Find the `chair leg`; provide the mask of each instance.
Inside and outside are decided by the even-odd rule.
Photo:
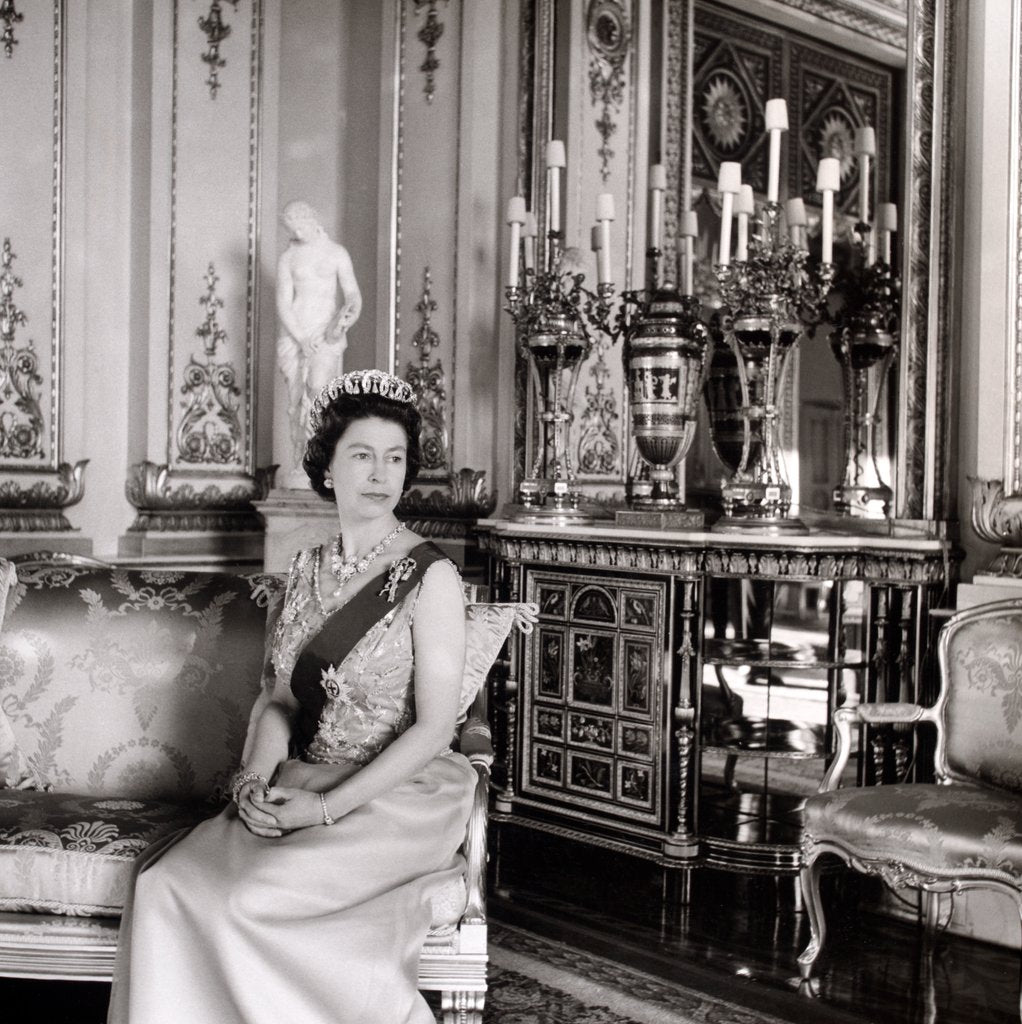
[[[800,973],[803,981],[808,981],[814,965],[822,950],[826,935],[826,927],[820,891],[820,858],[816,857],[806,863],[800,873],[800,883],[803,901],[809,920],[811,936],[809,943],[798,959]]]
[[[485,991],[443,990],[441,1004],[444,1024],[483,1024],[483,1010],[485,1002]]]
[[[920,890],[920,913],[922,926],[924,931],[923,938],[923,946],[925,950],[931,950],[936,940],[936,933],[939,916],[939,897],[938,893]]]

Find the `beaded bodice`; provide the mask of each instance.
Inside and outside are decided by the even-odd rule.
[[[314,735],[300,756],[313,763],[368,763],[414,721],[412,620],[421,584],[417,584],[379,619],[337,664],[328,664],[317,683],[322,689],[322,705]],[[328,618],[317,595],[316,582],[322,559],[321,549],[313,549],[296,555],[289,578],[284,606],[274,637],[273,651],[274,663],[279,679],[290,679],[304,647],[320,632]]]

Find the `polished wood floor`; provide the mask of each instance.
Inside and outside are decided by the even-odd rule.
[[[914,924],[876,913],[879,882],[839,870],[823,880],[830,935],[818,965],[813,998],[798,993],[797,957],[807,942],[808,923],[799,903],[795,879],[740,875],[706,869],[691,872],[688,904],[681,902],[680,873],[665,874],[653,864],[512,826],[504,826],[490,863],[494,873],[490,916],[705,992],[801,1024],[995,1024],[1019,1021],[1019,953],[944,933],[937,938],[931,962],[921,955],[920,931]]]
[[[798,904],[794,879],[745,876],[709,870],[692,872],[688,902],[683,904],[679,873],[664,874],[652,864],[512,826],[503,826],[493,849],[490,912],[493,918],[693,988],[798,1024],[990,1024],[1018,1022],[1019,954],[950,935],[939,936],[930,968],[920,954],[919,931],[911,924],[869,911],[877,894],[873,881],[839,871],[824,880],[830,934],[819,965],[815,999],[797,994],[797,955],[805,945],[808,925]],[[0,1021],[52,1024],[103,1024],[110,986],[75,983],[35,983],[0,979]]]

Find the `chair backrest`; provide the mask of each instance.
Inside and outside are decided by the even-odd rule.
[[[937,706],[942,715],[936,754],[936,766],[939,777],[976,780],[1016,792],[1022,792],[1022,599],[978,606],[959,613],[947,621],[940,634],[939,656],[942,684]]]

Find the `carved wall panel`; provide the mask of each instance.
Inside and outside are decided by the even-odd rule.
[[[421,481],[446,481],[453,472],[453,446],[455,442],[454,374],[458,364],[459,327],[456,317],[456,272],[459,188],[462,0],[398,0],[400,36],[397,77],[400,83],[397,107],[397,213],[395,258],[396,318],[394,364],[398,373],[413,382],[419,395],[424,422]]]
[[[201,16],[184,0],[154,9],[154,49],[160,56],[153,77],[153,123],[150,352],[151,376],[148,459],[132,468],[127,491],[140,514],[132,530],[199,528],[224,529],[225,515],[238,514],[234,529],[254,526],[250,501],[265,495],[270,477],[255,465],[254,413],[260,296],[258,237],[263,45],[263,0],[214,0]]]
[[[0,530],[68,529],[70,525],[60,510],[82,498],[85,461],[74,466],[64,463],[63,396],[65,197],[63,176],[65,135],[66,51],[66,14],[63,0],[55,0],[8,13],[2,38],[4,54],[0,59],[0,82],[7,101],[4,106],[4,144],[0,159],[0,472]]]

